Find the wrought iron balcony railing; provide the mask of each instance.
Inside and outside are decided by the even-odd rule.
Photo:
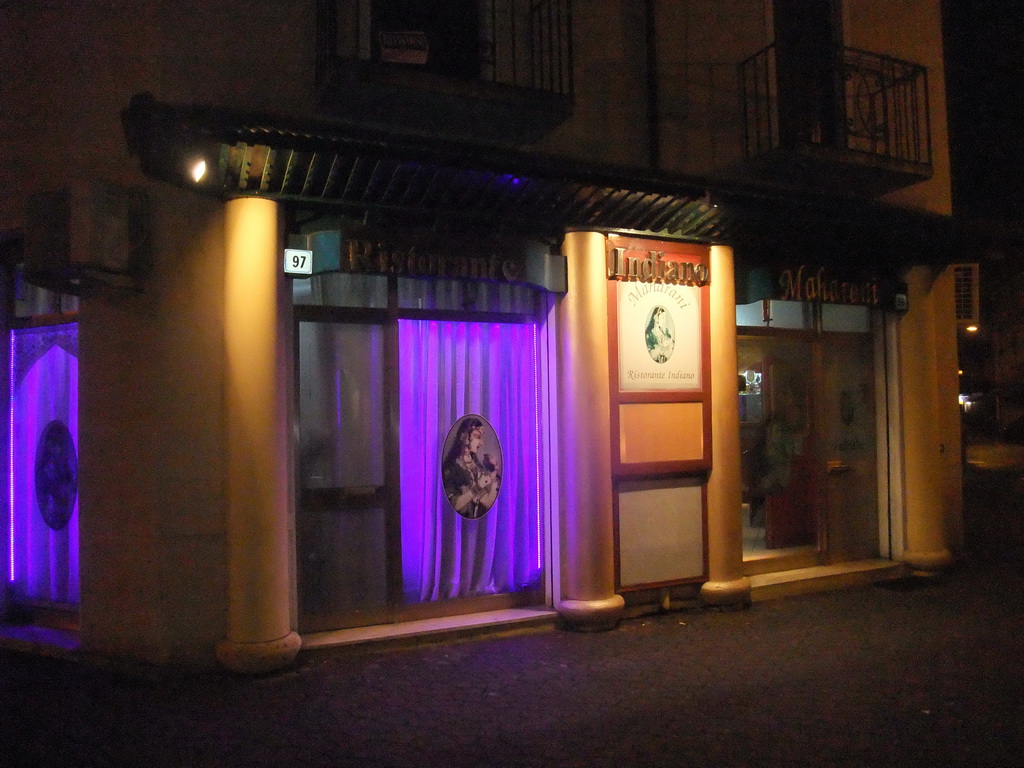
[[[566,96],[573,94],[572,20],[571,0],[318,0],[317,81],[323,84],[339,60],[373,62],[386,66],[424,71],[458,80],[475,80]]]
[[[813,61],[784,55],[773,43],[740,64],[740,87],[743,101],[745,154],[750,159],[779,150],[818,146],[862,155],[871,160],[920,168],[920,174],[930,175],[931,153],[927,74],[924,66],[852,48],[837,49],[833,60]]]

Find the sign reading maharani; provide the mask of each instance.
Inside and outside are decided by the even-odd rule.
[[[615,281],[615,297],[619,391],[624,392],[667,391],[698,391],[703,389],[702,359],[703,355],[702,288],[711,281],[706,248],[689,244],[609,236],[608,278]]]

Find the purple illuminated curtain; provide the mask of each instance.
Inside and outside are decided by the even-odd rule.
[[[537,334],[534,325],[399,321],[401,400],[401,519],[404,593],[406,601],[430,601],[539,588],[541,582],[542,562]],[[443,445],[452,426],[469,413],[484,417],[501,447],[501,487],[490,509],[476,520],[457,515],[444,492],[441,475]]]
[[[11,331],[10,407],[11,449],[10,503],[10,576],[19,599],[75,605],[79,600],[77,470],[78,414],[78,344],[77,323]]]

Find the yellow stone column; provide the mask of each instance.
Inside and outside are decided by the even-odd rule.
[[[750,582],[742,573],[742,545],[740,443],[739,414],[737,387],[737,359],[734,257],[731,247],[713,246],[711,250],[710,321],[712,411],[712,470],[709,477],[707,491],[708,581],[701,586],[701,597],[706,604],[716,606],[736,606],[748,604],[750,598]]]
[[[225,219],[225,413],[227,436],[227,542],[229,566],[228,636],[217,648],[217,657],[229,670],[257,674],[286,666],[294,660],[302,642],[291,626],[289,566],[288,385],[285,318],[288,298],[280,258],[277,203],[259,198],[239,198],[226,202]]]
[[[941,311],[943,292],[952,290],[952,286],[936,279],[931,267],[913,267],[907,275],[909,311],[898,321],[904,434],[904,469],[906,546],[901,558],[917,572],[924,575],[937,574],[951,565],[953,558],[947,544],[945,523],[946,509],[946,487],[944,468],[947,452],[954,451],[959,455],[960,446],[949,444],[942,426],[949,421],[942,410],[947,404],[940,401],[942,374],[939,369],[940,362],[948,363],[948,356],[942,348],[942,341],[948,334],[939,333],[941,322],[953,322],[953,317],[944,318]]]
[[[610,629],[623,617],[624,599],[615,593],[613,508],[611,479],[609,361],[605,238],[601,233],[573,232],[566,234],[563,247],[568,269],[568,291],[558,304],[558,400],[560,424],[560,488],[558,516],[561,557],[561,591],[555,607],[568,627],[584,630]]]

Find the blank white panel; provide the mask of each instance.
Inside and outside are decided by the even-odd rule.
[[[704,544],[702,486],[692,481],[674,479],[666,481],[645,481],[625,482],[620,485],[618,510],[620,579],[622,587],[700,577],[704,572]]]

